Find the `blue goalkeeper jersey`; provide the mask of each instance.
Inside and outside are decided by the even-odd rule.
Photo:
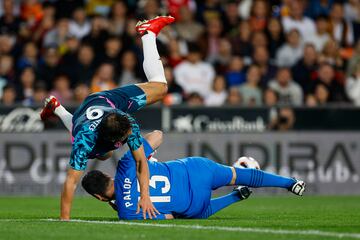
[[[191,157],[165,162],[158,162],[148,161],[150,176],[149,187],[150,197],[157,210],[161,213],[156,219],[165,219],[165,214],[171,214],[178,218],[196,218],[208,208],[210,202],[212,186],[214,179],[212,167],[208,167],[217,164],[207,159],[196,157]],[[120,160],[117,167],[114,181],[115,187],[115,196],[119,219],[138,220],[143,219],[142,212],[136,215],[137,206],[140,195],[140,191],[136,174],[136,164],[129,150]],[[145,155],[149,156],[153,151],[145,139],[144,144]]]
[[[139,126],[134,119],[128,114],[136,111],[146,104],[146,97],[143,91],[135,85],[130,85],[125,87],[119,88],[90,95],[82,104],[73,115],[73,126],[72,133],[73,139],[72,150],[69,163],[71,167],[76,170],[85,170],[87,165],[88,159],[91,159],[105,155],[108,152],[116,149],[127,143],[129,147],[132,151],[137,150],[142,144],[142,138]],[[123,142],[118,142],[114,144],[113,142],[108,142],[98,138],[98,127],[104,117],[111,112],[114,112],[122,115],[126,115],[130,121],[132,130],[132,134]]]

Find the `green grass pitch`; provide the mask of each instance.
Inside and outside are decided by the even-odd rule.
[[[122,222],[118,223],[116,213],[105,204],[90,198],[76,198],[73,208],[73,218],[88,221],[86,222],[62,222],[44,220],[50,218],[54,219],[58,218],[59,204],[59,198],[9,197],[0,197],[0,239],[8,240],[15,239],[27,239],[31,240],[50,239],[84,240],[101,239],[105,240],[138,239],[154,240],[165,239],[204,239],[208,240],[213,239],[253,239],[257,240],[302,239],[360,239],[360,197],[304,197],[289,196],[285,197],[252,197],[245,201],[235,204],[206,220],[179,220]],[[161,228],[160,224],[166,224]],[[106,221],[100,223],[95,221]]]

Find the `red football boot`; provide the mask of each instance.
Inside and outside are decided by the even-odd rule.
[[[145,31],[150,31],[154,33],[157,36],[161,30],[163,28],[167,25],[170,24],[175,21],[175,18],[171,16],[158,16],[153,19],[149,20],[139,21],[136,25],[136,31],[141,35],[143,35],[147,32]]]
[[[45,99],[44,103],[44,107],[41,112],[40,115],[42,121],[43,121],[55,114],[54,113],[55,109],[60,106],[60,102],[53,96],[49,96],[49,97]]]

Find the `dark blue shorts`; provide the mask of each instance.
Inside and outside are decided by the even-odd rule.
[[[88,107],[97,105],[104,106],[110,106],[114,108],[118,109],[126,113],[133,113],[137,111],[146,105],[146,95],[143,90],[139,87],[135,85],[130,85],[118,88],[112,90],[104,91],[92,94],[88,96],[74,114],[75,120],[79,116],[85,112]]]

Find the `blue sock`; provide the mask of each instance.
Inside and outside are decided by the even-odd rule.
[[[242,185],[251,187],[255,188],[262,187],[273,187],[288,188],[292,186],[296,181],[294,179],[273,174],[260,170],[245,168],[235,168],[236,174],[237,174],[236,181],[235,181],[237,185]]]
[[[205,212],[200,215],[199,218],[207,218],[212,215],[225,208],[232,204],[241,200],[237,191],[235,191],[231,193],[221,197],[215,198],[210,200],[210,203],[208,207]]]

